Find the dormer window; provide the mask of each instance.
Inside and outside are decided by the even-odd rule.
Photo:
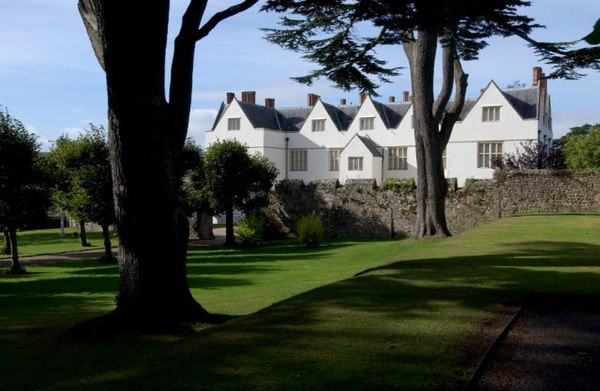
[[[240,130],[241,128],[241,118],[228,118],[228,128],[226,128],[230,131]]]
[[[359,126],[359,130],[373,130],[374,128],[374,117],[361,117],[360,120]]]
[[[325,119],[316,119],[312,120],[312,132],[321,132],[325,131]]]
[[[495,122],[500,121],[500,110],[501,106],[490,106],[486,107],[482,107],[482,122]]]

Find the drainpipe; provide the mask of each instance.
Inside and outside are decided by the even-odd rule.
[[[285,140],[285,178],[283,179],[288,179],[288,166],[289,158],[288,160],[289,142],[289,137],[286,137]]]

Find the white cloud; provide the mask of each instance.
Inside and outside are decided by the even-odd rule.
[[[190,117],[188,131],[188,137],[192,137],[198,144],[203,145],[204,143],[204,135],[205,131],[211,129],[217,114],[217,109],[209,109],[203,108],[201,109],[193,109],[190,114]]]

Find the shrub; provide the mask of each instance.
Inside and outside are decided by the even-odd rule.
[[[259,245],[263,241],[264,233],[264,224],[261,218],[254,214],[250,214],[240,220],[236,228],[236,231],[240,239],[245,245],[254,246]]]
[[[384,189],[387,189],[402,192],[410,192],[416,188],[416,184],[415,179],[411,177],[411,178],[402,179],[396,178],[386,178],[383,183]]]
[[[477,179],[470,177],[472,178],[466,178],[464,186],[464,189],[467,190],[471,188],[473,184],[477,181]]]
[[[299,220],[297,229],[298,233],[298,237],[299,241],[308,247],[315,247],[319,245],[322,241],[324,236],[324,228],[320,217],[314,211],[310,214],[304,216]]]

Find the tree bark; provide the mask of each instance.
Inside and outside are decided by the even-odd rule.
[[[181,115],[180,111],[171,109],[165,98],[165,62],[169,0],[114,2],[86,0],[79,3],[84,21],[91,11],[96,27],[86,25],[92,42],[99,40],[102,54],[99,58],[106,73],[108,91],[109,141],[116,223],[120,247],[120,282],[116,313],[126,319],[137,321],[173,322],[184,320],[194,321],[206,319],[209,315],[194,299],[189,290],[185,268],[188,234],[187,218],[178,210],[177,190],[179,186],[177,163],[182,150],[187,124],[182,128],[181,119],[174,120],[172,115]]]
[[[233,211],[233,207],[229,205],[226,209],[226,234],[225,245],[228,246],[235,246],[236,243],[235,239],[234,230]]]
[[[88,247],[91,245],[90,244],[87,240],[87,235],[85,225],[85,221],[79,221],[79,235],[80,243],[82,247]]]
[[[15,228],[9,227],[8,230],[9,240],[11,252],[11,266],[9,272],[11,274],[23,274],[25,271],[21,266],[19,259],[18,248],[17,234]]]
[[[445,39],[443,44],[442,87],[438,97],[434,101],[434,69],[438,40],[441,32],[433,28],[418,30],[418,36],[405,41],[404,48],[409,61],[413,93],[413,106],[415,141],[417,162],[417,217],[413,235],[418,238],[437,235],[443,237],[451,236],[447,226],[445,211],[445,202],[447,191],[447,182],[443,171],[442,154],[447,144],[454,124],[457,120],[464,103],[467,76],[463,71],[457,56],[455,44],[450,39]],[[449,110],[447,106],[454,82],[456,85],[455,100]]]
[[[104,250],[104,260],[108,262],[114,259],[112,251],[112,242],[111,244],[109,225],[107,224],[101,224],[103,236]]]

